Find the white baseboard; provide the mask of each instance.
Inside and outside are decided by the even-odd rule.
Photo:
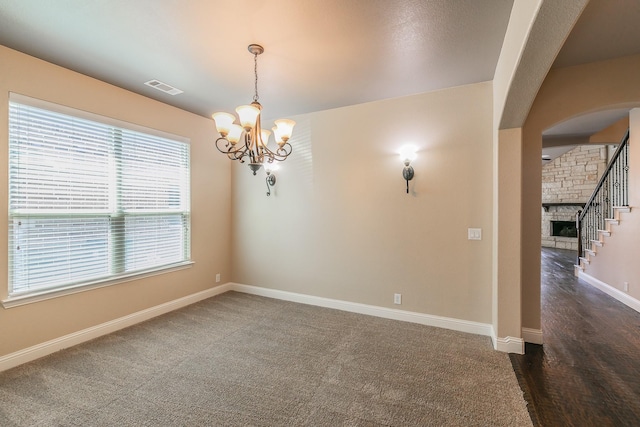
[[[153,307],[76,332],[58,338],[0,357],[0,372],[37,359],[61,350],[96,338],[133,325],[214,296],[230,290],[230,283],[209,289]]]
[[[640,301],[621,291],[611,286],[606,283],[599,280],[580,270],[578,277],[593,286],[633,309],[640,313]]]
[[[493,344],[495,350],[508,353],[524,354],[524,340],[521,338],[508,336],[506,337],[502,337],[492,336]]]
[[[226,284],[209,289],[116,319],[5,355],[0,357],[0,372],[37,359],[53,353],[139,323],[197,302],[230,291],[235,291],[294,302],[341,310],[355,313],[408,322],[491,337],[495,350],[522,354],[524,350],[524,341],[520,338],[509,337],[503,338],[495,338],[492,325],[483,323],[389,308],[326,298],[260,287],[233,283]]]
[[[279,290],[235,283],[231,283],[231,290],[241,292],[283,300],[335,309],[384,318],[414,323],[491,337],[494,348],[499,351],[510,353],[524,354],[524,339],[515,337],[496,337],[492,325],[482,323],[407,311],[338,300]],[[541,331],[538,337],[541,341]]]
[[[521,331],[523,340],[527,343],[538,344],[543,345],[543,334],[541,329],[537,329],[525,328],[523,327]]]
[[[302,294],[279,290],[235,283],[230,283],[231,290],[260,296],[317,306],[384,318],[409,322],[480,335],[492,336],[492,325],[482,323],[401,310],[369,305]]]

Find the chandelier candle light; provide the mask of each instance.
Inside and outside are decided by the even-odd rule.
[[[285,160],[292,153],[292,147],[288,142],[291,137],[294,121],[287,119],[280,119],[273,122],[276,126],[272,128],[277,146],[273,151],[268,147],[270,131],[261,129],[260,115],[262,107],[258,100],[258,91],[257,56],[264,52],[264,47],[252,43],[248,48],[249,52],[254,55],[255,92],[252,104],[237,107],[236,111],[239,117],[240,125],[234,123],[236,119],[234,115],[223,112],[219,112],[212,115],[220,136],[216,141],[216,146],[219,151],[225,154],[232,160],[238,160],[241,164],[247,160],[254,176],[263,165]]]

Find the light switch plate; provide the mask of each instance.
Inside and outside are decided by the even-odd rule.
[[[468,240],[482,240],[482,229],[480,228],[468,228]]]

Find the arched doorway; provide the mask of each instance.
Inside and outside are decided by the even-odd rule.
[[[619,109],[630,109],[640,107],[640,82],[637,78],[637,71],[640,67],[640,54],[617,59],[567,68],[553,69],[546,78],[536,98],[523,128],[522,177],[522,327],[534,330],[540,330],[540,255],[541,237],[540,233],[542,194],[541,186],[542,182],[541,160],[544,131],[566,121],[583,115]]]

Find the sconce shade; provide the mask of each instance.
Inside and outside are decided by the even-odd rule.
[[[409,163],[415,160],[416,156],[417,156],[416,152],[416,148],[413,146],[405,146],[400,149],[400,154],[401,160],[405,163]]]
[[[252,105],[243,105],[236,108],[240,121],[241,125],[244,129],[248,131],[252,129],[256,124],[257,118],[260,112],[258,108]]]
[[[211,115],[216,124],[217,131],[222,135],[228,135],[232,125],[235,120],[235,116],[231,114],[223,112],[218,112]]]
[[[264,129],[262,129],[261,132],[261,139],[262,145],[266,147],[268,145],[269,137],[270,137],[271,131]]]
[[[276,143],[279,144],[283,143],[282,137],[280,136],[280,132],[276,126],[275,125],[272,129]]]
[[[236,124],[232,124],[229,130],[229,132],[227,138],[232,145],[234,145],[240,140],[243,130],[243,129],[240,125]]]
[[[267,162],[264,165],[265,172],[266,172],[269,174],[278,170],[279,166],[275,163],[271,163]]]
[[[276,140],[280,139],[285,142],[291,137],[293,128],[296,123],[292,120],[288,119],[281,119],[273,121],[278,130]],[[274,129],[274,134],[276,133]]]

